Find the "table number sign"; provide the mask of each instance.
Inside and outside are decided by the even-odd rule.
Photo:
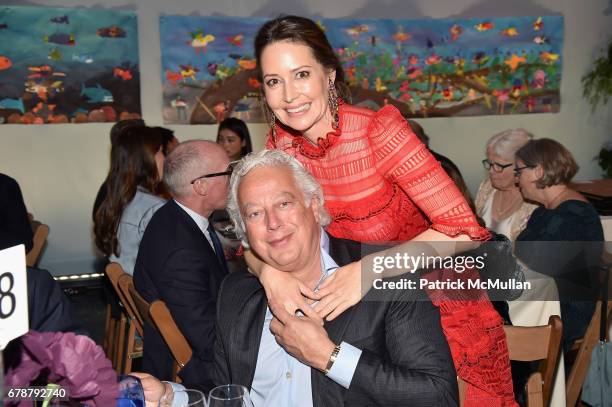
[[[25,249],[24,245],[20,245],[0,251],[0,350],[4,349],[11,340],[27,333],[28,329],[28,311],[27,288],[25,257]]]

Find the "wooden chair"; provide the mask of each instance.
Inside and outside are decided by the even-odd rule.
[[[29,267],[35,267],[37,264],[49,233],[49,226],[38,221],[34,220],[33,215],[28,212],[28,216],[32,230],[33,234],[33,246],[31,250],[27,253],[26,258],[26,265]]]
[[[560,346],[562,331],[561,319],[554,315],[549,318],[549,325],[532,327],[504,326],[508,345],[510,360],[521,361],[541,361],[538,370],[529,377],[526,386],[528,407],[541,407],[548,406],[551,398],[555,375],[560,354]],[[458,378],[460,405],[463,406],[466,390],[464,381]]]
[[[131,276],[124,273],[119,279],[118,283],[122,296],[122,301],[129,316],[130,322],[126,346],[127,346],[123,367],[123,373],[130,373],[132,370],[132,360],[143,356],[143,340],[144,336],[143,327],[143,319],[133,300],[130,289],[133,285],[133,280]],[[137,332],[140,337],[136,337],[135,332]]]
[[[584,337],[574,342],[570,352],[577,352],[577,353],[566,381],[566,406],[571,407],[576,405],[578,401],[584,381],[590,365],[591,355],[594,348],[599,340],[601,311],[602,302],[598,301],[592,318],[585,332]],[[612,302],[607,303],[608,327],[612,316]]]
[[[110,280],[128,318],[124,322],[120,324],[117,335],[114,339],[114,351],[111,359],[118,374],[123,374],[131,372],[132,359],[142,356],[142,344],[137,342],[135,333],[138,322],[132,302],[124,293],[120,285],[130,285],[132,278],[124,272],[118,263],[110,263],[106,268],[106,273]]]
[[[178,373],[192,357],[192,351],[191,347],[184,336],[179,329],[174,320],[169,310],[164,302],[160,300],[155,300],[150,307],[150,314],[154,323],[170,350],[175,361],[173,372],[175,382],[178,378]]]

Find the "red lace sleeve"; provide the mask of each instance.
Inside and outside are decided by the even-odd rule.
[[[478,224],[475,217],[465,199],[452,180],[422,142],[414,134],[398,110],[390,104],[378,111],[370,124],[369,133],[376,162],[377,170],[392,182],[400,186],[411,199],[426,215],[432,223],[431,228],[450,236],[456,236],[464,233],[469,235],[472,240],[487,240],[490,236],[489,232]]]

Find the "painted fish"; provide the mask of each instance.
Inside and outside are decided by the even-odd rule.
[[[131,71],[128,69],[124,69],[120,67],[115,67],[113,70],[113,76],[116,77],[120,78],[125,81],[131,80],[133,77]]]
[[[551,64],[555,62],[559,59],[559,54],[556,54],[544,51],[539,54],[541,60],[546,63],[551,63]]]
[[[84,96],[88,99],[88,103],[113,103],[114,99],[110,91],[101,87],[98,83],[95,87],[86,87],[82,84],[80,96]]]
[[[22,114],[26,112],[24,106],[23,101],[21,98],[17,99],[13,99],[5,98],[7,99],[0,100],[0,109],[6,109],[19,110]]]
[[[548,43],[548,38],[544,36],[536,36],[533,40],[533,42],[539,45],[542,45]]]
[[[72,60],[78,62],[89,64],[94,62],[94,60],[90,55],[84,54],[74,54],[73,52],[72,56]]]
[[[409,34],[404,32],[402,28],[403,27],[399,27],[397,32],[393,35],[393,38],[395,41],[402,42],[408,41],[412,36]]]
[[[256,61],[255,59],[251,59],[247,60],[243,59],[242,60],[238,60],[237,62],[240,67],[246,70],[251,70],[256,68]]]
[[[62,16],[54,17],[50,19],[50,22],[57,24],[69,24],[69,19],[68,15],[64,15]]]
[[[514,37],[519,35],[518,31],[517,31],[516,27],[511,27],[500,31],[501,34],[507,37]]]
[[[487,22],[476,24],[474,27],[477,31],[482,32],[490,30],[494,28],[494,24],[492,22],[488,21]]]
[[[46,102],[47,99],[48,87],[40,83],[38,83],[32,80],[28,80],[25,84],[25,91],[29,93],[37,94],[38,96],[41,100]]]
[[[73,34],[61,33],[55,33],[48,36],[44,36],[43,38],[45,42],[52,43],[60,45],[64,45],[73,46],[77,43],[75,41],[75,37]]]
[[[126,31],[120,27],[116,25],[112,25],[114,26],[104,27],[97,29],[96,34],[101,37],[106,38],[122,38],[126,37]]]
[[[170,70],[166,70],[165,74],[168,81],[175,85],[176,83],[182,79],[182,77],[180,73],[178,72],[174,72]]]
[[[60,51],[56,48],[55,48],[49,53],[48,58],[54,61],[56,61],[61,60],[62,56]]]
[[[456,41],[463,32],[463,28],[459,25],[458,24],[454,24],[454,25],[450,27],[449,31],[451,35],[451,41]]]
[[[543,23],[542,18],[541,16],[536,19],[536,20],[533,24],[533,29],[536,31],[538,31],[542,29],[543,27]]]
[[[232,44],[237,46],[241,46],[243,45],[242,43],[244,36],[243,34],[237,34],[237,35],[230,37],[227,38],[228,41]]]
[[[200,71],[199,70],[198,68],[191,67],[193,66],[189,64],[187,65],[180,65],[180,73],[182,77],[183,80],[190,78],[194,81],[196,81],[196,73]]]
[[[12,62],[11,59],[5,56],[0,56],[0,70],[5,70],[11,67],[12,66]]]
[[[419,62],[419,58],[418,56],[413,54],[408,57],[408,61],[410,65],[417,65]]]
[[[249,86],[250,86],[257,89],[261,86],[261,83],[255,78],[254,78],[250,77],[252,78],[248,78],[248,82]]]
[[[425,64],[428,65],[435,65],[441,62],[442,60],[443,59],[439,56],[435,54],[433,54],[425,59]]]
[[[191,33],[192,41],[188,42],[196,51],[199,54],[200,51],[206,52],[206,48],[209,43],[215,40],[215,36],[211,34],[204,35],[202,30],[200,30]]]
[[[354,36],[358,36],[362,33],[370,31],[369,30],[369,26],[365,24],[360,24],[349,28],[345,30],[349,35]]]

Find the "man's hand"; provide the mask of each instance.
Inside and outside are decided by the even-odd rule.
[[[164,395],[166,399],[172,400],[171,396],[173,387],[166,383],[163,383],[153,376],[147,373],[135,372],[131,372],[130,375],[137,377],[140,379],[143,388],[145,399],[146,407],[156,407],[160,406],[160,401]]]
[[[317,321],[322,325],[322,320],[309,304],[307,298],[314,300],[318,300],[320,296],[288,273],[278,270],[264,263],[259,279],[264,288],[272,312],[276,315],[275,309],[279,310],[282,309],[291,315],[295,315],[296,311],[300,310],[307,316]]]
[[[286,310],[270,304],[270,308],[275,316],[270,323],[270,329],[278,343],[290,354],[302,362],[321,371],[325,369],[335,345],[329,338],[327,333],[321,324],[317,321],[307,316],[296,316],[289,313]]]

